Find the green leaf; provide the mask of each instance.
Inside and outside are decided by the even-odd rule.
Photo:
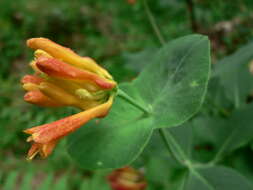
[[[189,177],[187,181],[183,190],[197,190],[195,189],[204,190],[252,190],[253,188],[252,184],[244,177],[240,174],[234,170],[232,169],[219,166],[212,166],[208,167],[202,167],[191,169],[190,172]]]
[[[226,95],[226,88],[220,84],[220,82],[218,78],[211,78],[209,81],[208,87],[208,91],[205,98],[204,104],[202,107],[201,111],[202,113],[207,112],[205,113],[210,114],[210,112],[214,114],[226,116],[230,113],[229,112],[233,106],[234,102],[229,99]]]
[[[35,174],[31,171],[27,171],[27,172],[24,176],[22,180],[22,182],[20,186],[20,190],[31,190],[32,188],[32,183],[34,175]]]
[[[246,177],[252,182],[253,182],[253,174],[252,161],[251,157],[252,153],[253,152],[249,151],[248,146],[247,148],[239,150],[235,152],[229,157],[230,163],[233,167],[235,169],[245,176]]]
[[[86,190],[111,190],[110,186],[109,188],[109,184],[106,180],[106,176],[108,175],[108,172],[104,171],[99,171],[95,172],[94,176],[89,180],[91,180],[90,184],[90,188]]]
[[[170,142],[172,139],[173,146],[176,149],[178,149],[178,151],[175,150],[175,153],[178,154],[177,152],[179,151],[181,152],[181,156],[184,156],[184,160],[190,159],[191,157],[193,141],[193,137],[192,124],[188,122],[180,126],[171,128],[167,130],[167,134],[171,135],[170,136]],[[176,148],[175,146],[176,143]]]
[[[248,95],[252,92],[253,86],[253,77],[251,73],[249,71],[249,64],[253,59],[253,43],[251,42],[231,55],[223,59],[216,64],[215,65],[213,74],[212,78],[217,78],[220,80],[220,84],[224,86],[226,95],[237,107],[242,105],[246,103],[246,99]]]
[[[11,190],[15,189],[15,188],[17,181],[18,176],[18,172],[14,171],[10,171],[12,172],[9,172],[4,182],[3,186],[3,190]]]
[[[85,178],[81,184],[80,189],[81,190],[90,190],[90,180],[86,179]]]
[[[187,178],[181,178],[182,182],[178,190],[197,190],[195,189],[204,190],[227,190],[225,189],[234,190],[252,190],[252,184],[244,177],[233,169],[223,167],[219,166],[207,165],[194,163],[190,158],[191,156],[193,136],[192,131],[192,124],[188,122],[182,126],[167,129],[166,134],[168,142],[172,151],[185,165],[189,169],[189,173]]]
[[[150,161],[145,164],[145,178],[146,178],[148,182],[148,186],[149,186],[153,185],[154,189],[154,190],[159,189],[165,189],[163,190],[172,189],[177,189],[180,185],[181,187],[182,182],[185,178],[187,173],[187,169],[180,167],[182,168],[175,167],[172,165],[170,160],[166,159],[160,159],[162,158],[156,156],[152,156],[149,160]]]
[[[57,181],[54,185],[53,188],[55,190],[67,190],[68,188],[68,175],[64,174],[66,175],[64,175],[59,179]]]
[[[176,126],[181,124],[194,115],[199,109],[203,102],[209,77],[210,65],[210,52],[209,41],[207,37],[200,35],[188,35],[190,36],[183,37],[170,42],[161,49],[152,61],[153,61],[140,75],[134,83],[135,88],[137,89],[141,100],[144,106],[152,108],[152,112],[154,119],[154,127],[158,128]]]
[[[38,188],[38,190],[47,190],[51,188],[53,183],[53,178],[54,178],[52,173],[48,173],[46,177],[41,183]]]
[[[88,169],[105,168],[117,168],[128,164],[134,160],[142,151],[152,133],[152,129],[151,122],[152,118],[148,117],[144,117],[143,113],[138,109],[120,98],[116,98],[109,115],[104,119],[89,122],[88,124],[71,135],[68,140],[68,151],[72,158],[79,163],[80,166]],[[129,84],[120,87],[124,89],[129,88]]]
[[[228,119],[220,118],[216,117],[212,118],[201,118],[194,120],[194,128],[197,136],[202,136],[203,139],[207,140],[212,143],[217,147],[218,151],[217,156],[216,154],[215,162],[220,160],[223,155],[235,150],[250,142],[253,137],[253,126],[252,128],[253,122],[252,117],[253,107],[253,103],[243,108],[232,113]]]
[[[150,63],[150,60],[153,59],[154,56],[152,55],[158,50],[155,48],[147,48],[139,52],[135,53],[123,53],[123,57],[127,68],[128,68],[134,71],[138,72],[142,71],[145,66]]]
[[[205,93],[209,76],[210,58],[209,42],[207,38],[201,35],[190,35],[171,42],[162,48],[149,65],[133,83],[119,85],[119,88],[131,97],[137,103],[146,109],[152,111],[148,114],[144,114],[140,109],[118,96],[116,97],[111,110],[106,118],[99,120],[90,122],[73,134],[68,139],[68,151],[72,158],[82,167],[91,169],[106,168],[117,168],[129,164],[136,159],[138,155],[142,152],[150,137],[154,128],[168,127],[180,124],[187,120],[197,112],[203,100]]]
[[[96,171],[92,177],[93,178],[87,178],[83,179],[82,183],[81,184],[79,189],[82,190],[111,190],[110,186],[109,188],[109,183],[107,182],[106,177],[108,174],[108,172],[100,171]]]
[[[164,135],[169,146],[171,151],[178,161],[183,165],[185,165],[185,163],[189,163],[190,161],[192,149],[192,145],[193,137],[191,124],[189,122],[185,124],[177,127],[173,127],[168,129],[160,129],[158,130],[162,130],[163,135]]]

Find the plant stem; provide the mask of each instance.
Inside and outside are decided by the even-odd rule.
[[[159,40],[159,43],[160,41],[161,45],[164,45],[165,44],[165,40],[164,40],[163,36],[162,36],[157,24],[154,17],[151,12],[147,2],[147,0],[143,0],[145,10],[148,17],[150,23],[156,35]]]
[[[159,129],[159,133],[168,151],[175,160],[179,163],[184,165],[183,161],[176,156],[175,155],[171,149],[170,146],[170,144],[167,138],[165,129]]]
[[[191,28],[193,32],[197,32],[198,30],[198,26],[196,20],[195,10],[195,6],[193,0],[186,0],[186,4],[189,12],[191,24]]]
[[[151,112],[152,111],[148,109],[140,104],[126,93],[122,90],[120,88],[119,90],[118,88],[117,95],[121,97],[127,101],[134,106],[138,108],[144,112],[144,113],[149,115]]]

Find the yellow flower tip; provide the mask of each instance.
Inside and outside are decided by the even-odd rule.
[[[31,83],[27,83],[22,86],[24,90],[29,91],[35,91],[39,89],[38,85]]]
[[[27,162],[28,161],[32,161],[35,156],[39,153],[39,150],[30,155],[26,157]]]
[[[41,74],[42,73],[36,65],[36,63],[33,59],[33,61],[31,61],[29,65],[30,65],[33,70],[35,71],[35,73]]]
[[[87,100],[88,99],[93,99],[93,97],[91,93],[85,89],[77,89],[75,93],[76,93],[77,96],[81,99]]]
[[[31,161],[40,151],[41,147],[41,145],[37,143],[33,143],[31,147],[28,152],[26,159],[27,161]]]
[[[34,53],[35,58],[38,59],[40,57],[52,58],[52,56],[46,52],[40,49],[37,49]]]
[[[26,45],[29,47],[31,47],[31,45],[34,40],[35,39],[37,38],[31,38],[26,41]]]
[[[39,138],[39,132],[36,133],[36,132],[32,134],[32,138],[33,140],[37,138],[38,136]]]
[[[24,132],[23,133],[31,135],[33,133],[29,130],[31,129],[26,129],[22,131]],[[28,136],[27,140],[29,138]]]
[[[31,48],[34,49],[40,49],[38,47],[39,43],[51,42],[50,41],[50,40],[46,38],[40,37],[36,38],[31,38],[26,41],[26,45]]]
[[[27,41],[27,46],[33,49],[38,50],[38,49],[42,50],[51,56],[62,61],[81,69],[87,70],[109,79],[112,79],[112,76],[104,69],[95,62],[92,58],[86,57],[82,57],[76,54],[75,52],[68,48],[62,46],[48,39],[44,38],[32,38],[28,40]]]
[[[33,141],[33,137],[31,136],[29,136],[26,141],[26,142],[30,142]]]

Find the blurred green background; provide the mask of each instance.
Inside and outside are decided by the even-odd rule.
[[[138,0],[133,5],[124,0],[105,1],[101,0],[56,0],[52,1],[48,0],[39,1],[33,0],[0,0],[0,6],[0,136],[0,189],[9,190],[19,189],[24,190],[36,189],[43,190],[49,189],[98,190],[108,189],[104,178],[105,172],[98,171],[94,172],[83,170],[71,161],[64,148],[64,141],[59,144],[51,157],[45,160],[36,159],[31,162],[26,162],[25,157],[30,145],[25,142],[26,135],[22,134],[23,129],[50,122],[71,114],[74,109],[46,109],[27,104],[23,100],[24,93],[19,82],[20,78],[25,74],[32,72],[28,65],[33,52],[26,47],[25,40],[32,37],[45,37],[63,45],[71,48],[80,54],[94,58],[97,62],[107,68],[118,82],[132,80],[146,63],[144,58],[151,55],[160,45],[146,14],[142,1]],[[212,42],[213,62],[235,51],[253,38],[253,0],[159,0],[153,1],[149,0],[148,4],[166,41],[191,33],[200,33],[208,35]],[[161,163],[152,164],[144,167],[157,169]],[[160,183],[154,180],[147,183]]]

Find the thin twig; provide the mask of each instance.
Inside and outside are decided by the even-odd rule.
[[[191,24],[191,28],[193,32],[197,32],[198,30],[198,25],[196,21],[195,8],[195,6],[193,0],[186,0],[186,4],[189,12]]]
[[[122,90],[120,89],[118,89],[117,95],[122,98],[129,102],[129,103],[142,111],[146,114],[149,114],[147,115],[151,114],[151,110],[150,110],[138,103],[139,102],[135,100]]]
[[[155,34],[159,40],[159,41],[161,44],[162,45],[166,44],[165,43],[165,41],[162,35],[156,22],[154,17],[151,12],[148,4],[146,0],[143,0],[144,4],[144,7],[150,23],[155,33]]]

